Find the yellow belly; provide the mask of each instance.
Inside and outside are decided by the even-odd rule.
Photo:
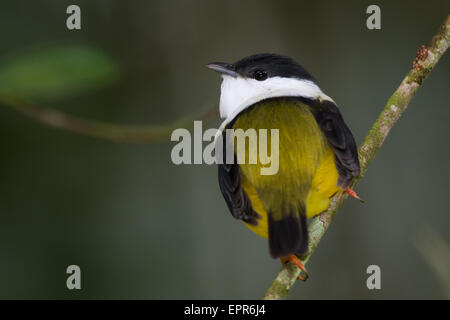
[[[342,189],[337,186],[338,174],[334,160],[334,155],[330,147],[328,149],[326,155],[317,170],[314,176],[311,188],[307,198],[306,209],[307,218],[311,218],[328,209],[330,202],[330,197]],[[254,187],[252,187],[244,176],[241,182],[244,190],[251,201],[253,209],[261,215],[261,219],[258,220],[258,225],[252,225],[244,223],[251,231],[264,238],[268,237],[267,213]]]
[[[243,114],[238,118],[233,127],[245,129],[279,128],[279,163],[280,169],[276,175],[270,176],[260,176],[260,170],[261,164],[240,164],[241,174],[241,184],[252,204],[253,209],[262,216],[257,225],[246,225],[255,233],[265,238],[268,238],[268,222],[266,209],[267,205],[271,205],[272,218],[277,219],[281,218],[277,204],[289,202],[294,205],[300,201],[306,208],[306,217],[310,218],[326,210],[330,203],[330,197],[341,189],[337,186],[338,176],[333,153],[307,105],[289,100],[266,102]]]

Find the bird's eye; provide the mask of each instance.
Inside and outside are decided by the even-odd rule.
[[[254,78],[259,81],[263,81],[267,79],[268,76],[266,72],[262,70],[256,70],[254,73]]]

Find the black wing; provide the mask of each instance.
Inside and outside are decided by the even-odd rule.
[[[235,154],[234,156],[234,160],[232,164],[225,163],[227,158],[226,153],[227,146],[226,135],[222,133],[223,149],[222,159],[224,163],[222,164],[218,164],[218,177],[220,189],[230,211],[234,218],[243,220],[245,222],[256,226],[258,223],[257,219],[261,216],[253,210],[251,203],[247,195],[241,185],[241,179],[239,166]]]
[[[325,101],[314,105],[313,110],[314,115],[330,146],[334,152],[336,166],[339,174],[338,183],[339,186],[345,189],[349,186],[354,178],[359,175],[360,171],[360,164],[359,164],[357,147],[353,136],[350,130],[345,123],[340,112],[335,104],[329,101]]]

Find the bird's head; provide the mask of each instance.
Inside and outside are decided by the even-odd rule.
[[[324,94],[316,84],[311,74],[298,64],[292,59],[288,57],[275,54],[258,54],[246,57],[232,64],[228,63],[218,62],[208,64],[207,67],[221,74],[223,79],[221,87],[220,108],[221,117],[226,119],[233,118],[240,112],[255,103],[270,98],[289,96],[299,96],[314,99],[319,98],[327,100],[332,100]]]

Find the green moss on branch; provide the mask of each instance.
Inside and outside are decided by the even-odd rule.
[[[394,125],[403,113],[423,82],[445,52],[449,46],[450,38],[450,14],[437,34],[433,38],[429,46],[421,46],[413,62],[412,68],[405,77],[389,100],[379,116],[369,131],[359,149],[359,158],[361,166],[361,174],[353,182],[353,186],[364,176],[369,164],[373,159],[383,144],[387,136]],[[301,257],[303,264],[307,263],[329,226],[333,218],[341,206],[347,195],[339,194],[333,197],[329,209],[311,220],[308,229],[310,242],[308,252],[305,256]],[[264,299],[282,299],[286,297],[296,280],[300,272],[298,268],[289,264],[284,266],[271,285],[265,294]]]

